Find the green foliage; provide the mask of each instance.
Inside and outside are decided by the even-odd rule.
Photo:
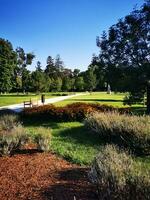
[[[34,140],[37,145],[37,149],[42,151],[46,151],[46,152],[50,150],[51,133],[50,129],[46,129],[42,127],[38,127],[40,128],[36,129],[36,133],[34,139]]]
[[[0,117],[0,154],[3,155],[9,155],[15,150],[20,149],[22,145],[23,145],[27,142],[28,138],[24,129],[20,123],[19,124],[18,120],[15,115],[4,115]]]
[[[85,86],[84,78],[81,76],[80,76],[76,78],[75,81],[75,86],[74,86],[77,91],[83,91]]]
[[[150,45],[149,38],[150,20],[149,16],[150,12],[150,5],[148,0],[140,9],[136,9],[128,15],[123,19],[119,20],[116,24],[110,27],[108,33],[104,32],[101,37],[102,38],[97,38],[97,45],[100,49],[99,62],[103,67],[105,71],[105,79],[110,85],[113,90],[120,91],[126,91],[130,92],[130,97],[132,94],[132,98],[137,99],[137,94],[139,94],[139,99],[143,100],[145,91],[147,91],[147,112],[150,113],[150,97],[149,95],[150,87],[148,83],[150,79],[150,67],[149,69],[150,61],[149,56]]]
[[[74,104],[70,104],[63,107],[57,107],[53,105],[47,105],[36,107],[31,108],[27,108],[23,111],[21,115],[24,117],[27,117],[39,119],[39,118],[52,120],[57,121],[83,121],[86,117],[88,113],[91,113],[95,111],[101,112],[108,111],[119,111],[120,113],[124,113],[129,112],[129,109],[127,108],[116,108],[111,106],[105,105],[95,104],[77,103],[72,103]]]
[[[13,49],[12,44],[7,40],[1,39],[0,37],[0,92],[8,92],[12,89],[13,85],[13,77],[17,62],[16,54]]]
[[[134,199],[139,200],[143,199],[144,200],[148,200],[150,196],[149,197],[150,191],[150,171],[146,169],[146,170],[143,171],[139,166],[135,165],[133,158],[126,152],[120,150],[116,147],[114,146],[108,145],[104,147],[103,147],[98,155],[95,159],[92,165],[91,170],[89,174],[90,179],[97,185],[98,191],[98,195],[100,200],[108,199],[117,200],[123,200]]]
[[[71,78],[67,77],[64,77],[62,84],[62,90],[65,91],[70,91],[72,88],[72,82]]]
[[[86,85],[85,86],[86,90],[91,91],[93,91],[96,87],[96,75],[95,75],[93,70],[92,69],[88,69],[85,76],[85,81]]]
[[[92,131],[98,134],[99,134],[99,136],[107,141],[116,143],[121,146],[127,147],[128,148],[133,152],[139,155],[144,155],[142,154],[150,155],[150,117],[148,116],[136,116],[120,115],[119,113],[113,112],[112,113],[108,112],[106,113],[95,113],[91,115],[88,116],[85,121],[85,125]]]
[[[51,79],[51,81],[50,90],[56,92],[62,91],[61,90],[62,86],[62,79],[58,77],[59,78]]]
[[[37,62],[37,67],[35,71],[33,72],[32,73],[32,83],[31,83],[33,88],[32,89],[32,90],[38,92],[36,93],[41,92],[48,92],[50,88],[50,78],[45,74],[41,68],[41,63],[39,62]]]

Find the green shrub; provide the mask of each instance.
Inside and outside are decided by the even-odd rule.
[[[19,123],[20,125],[19,120],[17,115],[11,115],[8,114],[0,116],[0,131],[6,130],[10,130],[15,127],[19,125]]]
[[[19,124],[18,117],[15,115],[4,115],[0,117],[0,154],[3,155],[8,155],[12,153],[12,151],[19,149],[20,147],[26,143],[27,139],[28,139],[24,129],[20,123]]]
[[[128,108],[115,108],[111,106],[106,105],[94,104],[78,103],[74,103],[63,107],[57,107],[53,105],[47,105],[31,108],[27,108],[22,112],[22,116],[27,118],[31,117],[35,119],[39,119],[40,118],[44,119],[48,119],[56,121],[83,121],[86,117],[88,113],[91,113],[96,111],[100,112],[109,111],[118,111],[121,113],[123,113],[130,112]]]
[[[50,150],[51,133],[50,129],[47,129],[40,127],[36,130],[36,134],[34,140],[37,145],[38,150],[42,151],[46,151],[46,152]]]
[[[19,126],[14,127],[10,130],[5,130],[0,132],[0,154],[3,155],[9,155],[15,150],[17,150],[21,148],[21,146],[22,146],[27,142],[28,138],[23,127],[21,125],[17,125]]]
[[[144,171],[144,173],[137,168],[135,168],[134,160],[132,158],[129,154],[120,150],[116,147],[111,145],[107,145],[106,147],[102,148],[101,152],[99,154],[95,159],[91,168],[91,171],[89,172],[89,176],[92,182],[97,185],[98,191],[98,195],[100,200],[127,200],[131,199],[140,200],[146,200],[150,199],[150,172],[148,171]]]
[[[140,154],[144,154],[149,155],[150,153],[150,117],[148,116],[138,116],[120,115],[119,113],[115,112],[107,112],[105,113],[95,113],[91,115],[88,115],[88,116],[85,121],[85,126],[89,128],[93,132],[97,133],[102,138],[109,142],[114,142],[118,144],[128,148],[134,152],[140,155]]]

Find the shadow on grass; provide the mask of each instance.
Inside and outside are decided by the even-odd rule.
[[[60,127],[59,123],[48,120],[41,119],[37,120],[39,119],[34,119],[34,118],[32,119],[24,119],[20,120],[22,121],[24,126],[27,127],[40,127],[49,128],[56,129],[60,128]]]
[[[107,143],[105,141],[100,139],[99,135],[92,133],[83,126],[79,126],[81,127],[72,127],[67,129],[67,128],[63,130],[60,130],[59,133],[59,137],[63,140],[67,142],[73,141],[72,142],[75,144],[82,144],[86,146],[86,145],[94,147],[95,146],[103,145]]]
[[[107,99],[96,99],[92,98],[94,99],[90,98],[92,99],[88,98],[90,99],[68,99],[64,101],[76,101],[80,102],[85,101],[92,101],[95,102],[93,101],[100,102],[123,102],[123,100]]]
[[[30,97],[35,96],[35,97],[40,95],[32,94],[27,94],[29,95],[25,94],[26,95],[22,94],[17,94],[19,95],[15,94],[17,95],[13,95],[9,94],[11,95],[0,95],[0,99],[2,97]]]
[[[146,107],[142,107],[139,106],[135,107],[131,107],[131,112],[136,115],[141,115],[146,114]]]

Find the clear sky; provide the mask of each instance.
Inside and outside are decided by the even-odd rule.
[[[96,36],[101,35],[102,31],[107,29],[119,19],[130,13],[135,5],[141,6],[145,0],[0,0],[0,37],[7,39],[12,43],[14,48],[18,46],[23,47],[26,52],[34,52],[36,56],[36,59],[31,69],[33,69],[37,60],[41,61],[43,66],[45,65],[47,56],[50,55],[54,57],[59,53],[66,66],[73,69],[78,68],[85,70],[89,64],[93,53],[98,53],[98,49],[96,46]]]

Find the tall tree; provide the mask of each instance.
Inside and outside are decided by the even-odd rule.
[[[42,92],[48,92],[50,87],[50,80],[48,76],[43,72],[42,67],[40,62],[38,60],[37,64],[36,69],[33,73],[32,71],[32,82],[34,91],[39,92],[37,93]]]
[[[137,102],[139,96],[139,100],[143,99],[145,93],[147,90],[147,112],[150,113],[150,97],[149,93],[150,89],[149,90],[150,70],[150,36],[150,1],[146,1],[146,3],[139,9],[135,9],[134,11],[116,24],[110,27],[108,34],[104,33],[101,38],[97,38],[97,44],[100,49],[100,53],[99,57],[101,63],[104,63],[106,71],[107,77],[107,81],[115,87],[119,85],[120,78],[122,81],[122,85],[126,86],[126,90],[130,92],[130,96],[135,97]]]
[[[0,92],[8,92],[12,89],[13,85],[13,78],[16,66],[17,61],[16,56],[16,54],[14,50],[13,49],[12,44],[7,40],[3,40],[5,39],[0,38]]]
[[[27,66],[32,64],[32,62],[35,57],[36,56],[32,53],[25,53],[23,49],[24,48],[18,47],[16,50],[17,55],[17,59],[18,69],[16,73],[17,78],[20,77],[21,77],[22,81],[22,90],[25,92],[28,88],[28,81],[30,78],[30,74],[29,76],[30,72],[27,70]]]
[[[85,85],[85,89],[91,91],[93,91],[96,87],[96,75],[94,74],[94,70],[92,69],[88,69],[85,74],[85,80],[84,78]]]
[[[82,76],[78,76],[77,78],[76,76],[75,83],[75,90],[78,91],[83,91],[85,86],[84,79]]]

